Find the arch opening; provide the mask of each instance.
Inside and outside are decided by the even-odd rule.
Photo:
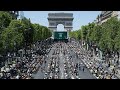
[[[64,31],[64,25],[62,24],[58,24],[57,27],[57,31]]]

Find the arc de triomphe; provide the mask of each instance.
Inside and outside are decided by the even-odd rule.
[[[64,30],[67,31],[71,31],[73,28],[73,21],[74,17],[73,19],[73,13],[49,13],[48,16],[49,27],[47,27],[53,31],[57,31],[57,25],[59,24],[63,24],[64,26]]]

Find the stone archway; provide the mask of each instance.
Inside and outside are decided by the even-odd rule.
[[[74,17],[73,19],[73,13],[49,13],[48,16],[49,27],[47,27],[53,31],[57,31],[57,25],[59,24],[63,24],[64,26],[64,30],[67,31],[71,31],[73,28],[73,21]]]

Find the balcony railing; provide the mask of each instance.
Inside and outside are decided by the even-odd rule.
[[[102,13],[101,20],[102,20],[106,19],[112,16],[112,12],[114,11],[109,11],[105,12],[103,15]]]

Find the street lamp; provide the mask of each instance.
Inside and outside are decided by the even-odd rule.
[[[14,56],[16,56],[16,41],[14,41],[14,53],[15,51]]]
[[[24,33],[23,31],[24,37],[24,46],[25,48],[24,47],[25,53],[25,58],[26,56],[26,30],[28,29],[25,29]]]
[[[31,49],[31,40],[30,43],[30,54],[29,52],[30,56],[30,60],[32,56]],[[31,30],[31,28],[28,28],[28,30]],[[30,37],[29,38],[30,40]]]
[[[26,53],[27,41],[31,41],[26,39],[30,39],[29,34],[27,34],[29,29],[30,30],[32,29],[30,28],[27,29],[25,29],[24,33],[23,31],[24,35],[24,40],[25,52],[25,56],[26,58]],[[30,47],[30,54],[31,52],[31,45]]]

